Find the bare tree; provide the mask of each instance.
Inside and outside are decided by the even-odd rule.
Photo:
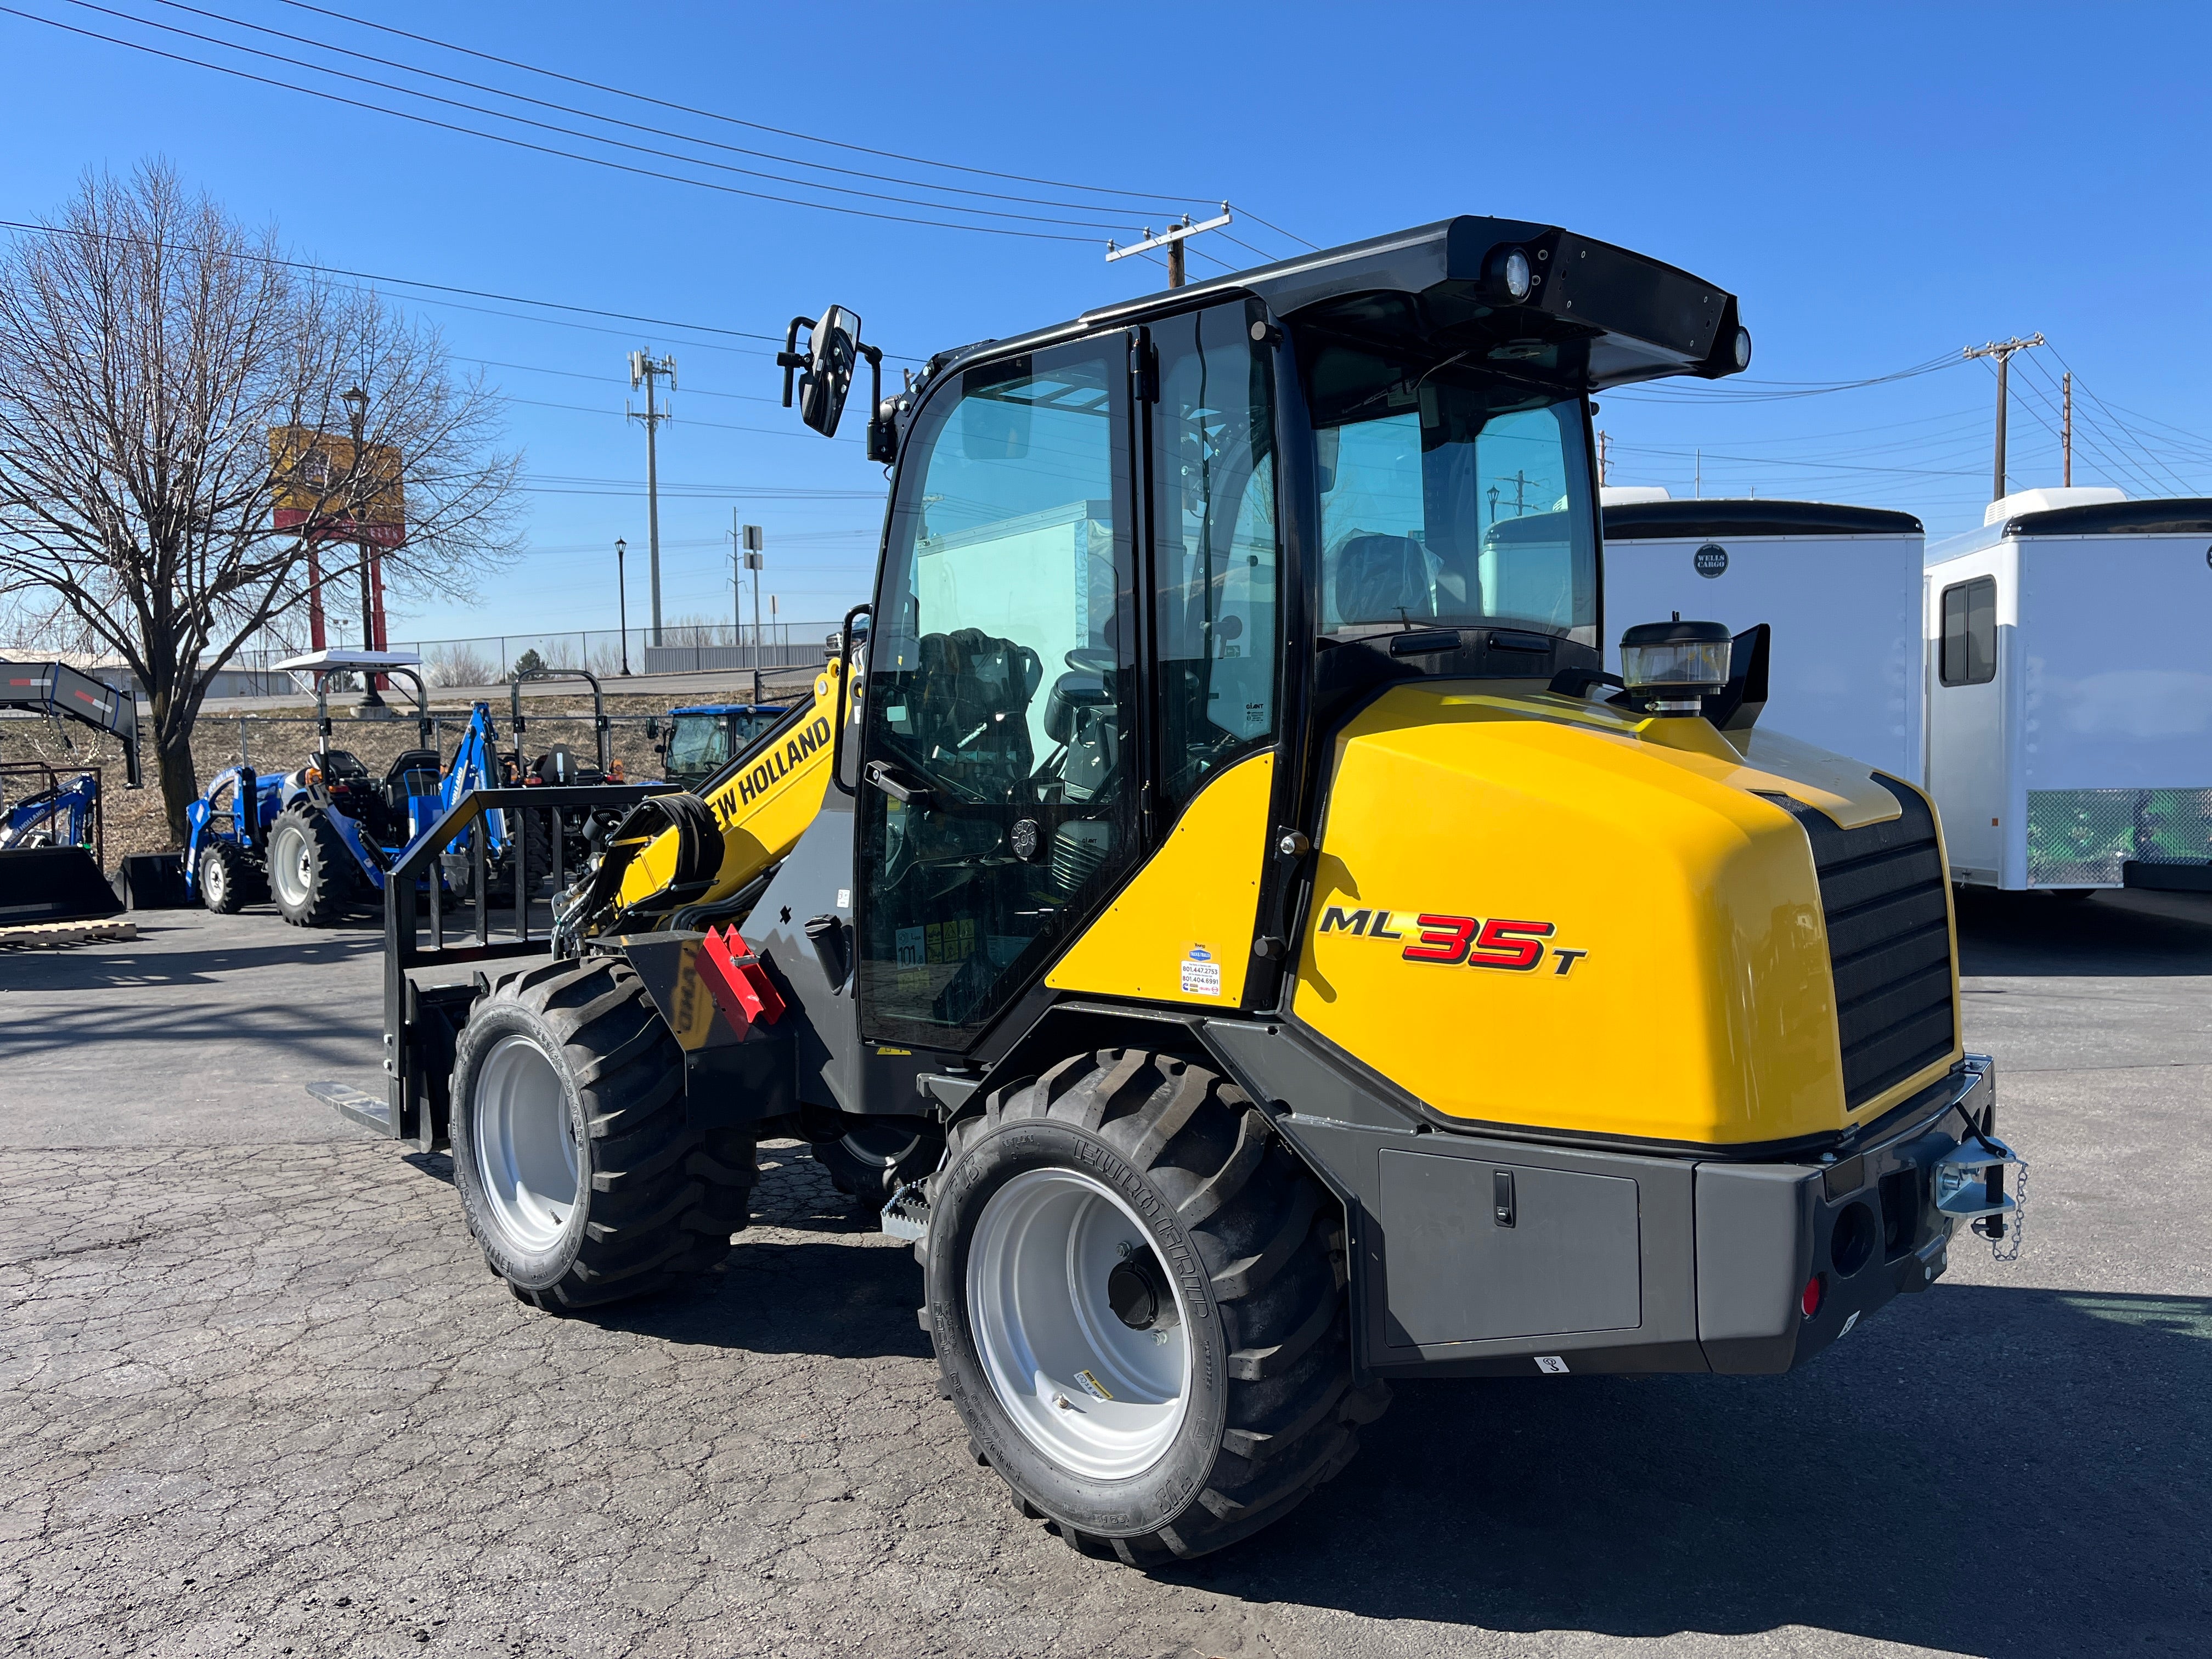
[[[435,331],[398,315],[378,298],[283,258],[271,231],[250,232],[157,161],[125,179],[88,175],[61,215],[0,255],[0,597],[47,642],[119,653],[146,690],[170,834],[182,845],[185,806],[198,793],[189,738],[211,678],[258,635],[301,636],[300,619],[319,583],[331,610],[349,612],[372,536],[404,495],[404,541],[378,550],[384,577],[400,592],[468,593],[479,573],[513,552],[517,458],[497,449],[497,403],[481,380],[457,381]],[[368,394],[365,417],[343,400],[355,387]]]

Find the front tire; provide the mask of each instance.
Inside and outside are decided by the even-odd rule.
[[[204,908],[211,913],[228,915],[239,913],[251,900],[265,896],[263,876],[246,851],[234,842],[211,841],[201,852],[196,878]]]
[[[1199,1556],[1235,1542],[1286,1514],[1357,1452],[1357,1429],[1387,1407],[1387,1387],[1358,1383],[1352,1364],[1340,1209],[1243,1093],[1203,1066],[1140,1050],[1109,1050],[1064,1060],[1033,1084],[994,1093],[982,1115],[956,1125],[950,1164],[932,1182],[926,1310],[947,1393],[967,1423],[976,1452],[1008,1482],[1025,1513],[1048,1520],[1073,1546],[1138,1565]]]
[[[353,857],[343,837],[323,813],[311,806],[295,802],[279,812],[270,830],[266,855],[270,895],[288,924],[319,928],[332,925],[351,902],[356,881]]]
[[[751,1129],[693,1129],[685,1105],[683,1053],[626,961],[605,957],[553,962],[505,981],[477,1005],[459,1037],[451,1087],[453,1157],[465,1215],[490,1267],[521,1298],[549,1310],[580,1309],[644,1295],[714,1270],[728,1255],[733,1234],[746,1226],[757,1167]]]

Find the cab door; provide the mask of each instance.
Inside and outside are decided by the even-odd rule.
[[[1257,306],[1241,299],[1079,343],[975,367],[929,398],[902,458],[862,700],[856,902],[861,1033],[872,1042],[963,1051],[1032,986],[1234,1010],[1266,990],[1251,969],[1278,775],[1284,673],[1273,335]]]
[[[1139,860],[1143,754],[1130,403],[1132,336],[1121,332],[975,366],[928,397],[902,454],[862,683],[855,858],[856,964],[861,1034],[870,1042],[963,1051],[1030,984]]]

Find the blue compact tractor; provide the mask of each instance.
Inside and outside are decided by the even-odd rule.
[[[187,811],[189,836],[185,859],[188,888],[211,910],[231,912],[265,895],[292,925],[320,927],[382,890],[386,871],[469,791],[501,781],[501,762],[488,704],[478,702],[451,766],[442,763],[414,655],[390,652],[323,651],[283,663],[281,668],[313,675],[317,691],[319,749],[300,769],[276,775],[258,775],[247,764],[228,769]],[[419,746],[404,750],[378,777],[352,752],[332,747],[327,694],[330,677],[346,672],[391,676],[410,682],[416,700]],[[440,858],[445,890],[466,902],[514,902],[518,850],[504,815],[495,812],[459,835]],[[528,867],[540,879],[553,864],[550,827],[532,824]]]
[[[397,653],[323,651],[279,665],[315,678],[320,747],[306,764],[289,773],[261,775],[245,763],[218,774],[201,799],[187,809],[186,884],[210,910],[230,912],[265,896],[295,926],[324,926],[383,888],[386,872],[471,790],[495,786],[571,785],[619,781],[599,680],[584,671],[545,670],[520,677],[511,689],[514,748],[502,751],[489,703],[477,702],[450,765],[441,761],[414,656]],[[570,808],[512,813],[494,810],[457,834],[438,855],[441,891],[459,902],[513,904],[520,872],[526,868],[532,895],[549,874],[578,872],[603,841],[612,815]],[[331,677],[345,672],[395,676],[410,683],[416,696],[419,747],[401,752],[379,778],[350,751],[332,747],[326,690]],[[574,678],[589,681],[594,702],[596,765],[560,744],[532,757],[526,750],[520,679]]]

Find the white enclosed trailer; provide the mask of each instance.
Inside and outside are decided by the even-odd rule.
[[[2212,891],[2212,499],[2125,500],[2117,489],[2045,489],[2015,493],[1990,504],[1983,529],[1929,548],[1925,574],[1929,781],[1941,813],[1954,880],[2010,890],[2081,890],[2128,886]]]
[[[1924,542],[1921,521],[1904,512],[1815,502],[1748,499],[1669,500],[1662,489],[1603,491],[1605,626],[1607,669],[1619,672],[1617,639],[1626,627],[1671,616],[1722,622],[1737,634],[1762,622],[1771,625],[1768,697],[1761,724],[1917,784],[1923,775],[1920,599]]]

